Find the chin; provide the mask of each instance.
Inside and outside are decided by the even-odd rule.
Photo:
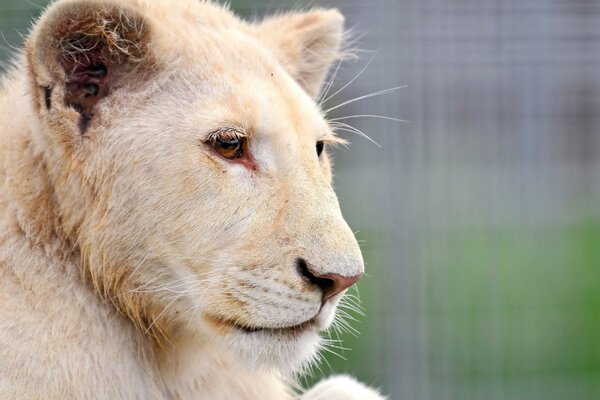
[[[232,331],[224,338],[224,346],[252,369],[268,371],[276,371],[286,376],[292,375],[299,372],[316,360],[321,341],[318,328],[313,324],[302,324],[306,326],[300,326],[282,329],[262,329],[252,330],[236,329]]]
[[[311,319],[296,325],[278,328],[264,327],[249,327],[227,320],[204,314],[204,319],[217,333],[217,338],[228,352],[251,369],[271,372],[275,371],[285,376],[289,376],[304,372],[305,368],[318,360],[318,352],[323,340],[319,333],[326,330],[331,324],[335,316],[336,307],[343,294],[342,293],[324,304],[316,315]]]

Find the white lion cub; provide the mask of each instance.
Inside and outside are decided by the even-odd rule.
[[[293,375],[314,359],[321,340],[318,332],[330,326],[340,296],[363,275],[363,262],[354,236],[342,217],[332,186],[326,145],[337,140],[314,101],[331,64],[338,58],[344,18],[335,10],[320,10],[276,16],[259,23],[245,23],[221,6],[194,0],[55,0],[30,33],[22,56],[3,80],[0,97],[0,399],[157,399],[283,400],[298,397],[307,400],[382,399],[377,392],[345,376],[328,379],[300,396],[293,393]]]

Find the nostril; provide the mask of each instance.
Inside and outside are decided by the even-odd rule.
[[[304,259],[299,258],[297,261],[297,267],[301,275],[311,283],[320,288],[323,294],[323,302],[332,297],[340,293],[349,287],[361,278],[363,274],[355,275],[357,276],[346,277],[335,273],[331,273],[319,275],[315,275],[308,264]]]
[[[305,260],[301,258],[297,260],[297,266],[299,271],[301,275],[305,278],[311,283],[317,286],[324,292],[334,285],[334,281],[331,279],[318,277],[313,274],[310,270]]]

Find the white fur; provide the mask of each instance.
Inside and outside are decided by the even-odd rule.
[[[293,375],[315,359],[320,340],[318,332],[330,327],[340,295],[321,306],[321,290],[302,279],[295,266],[298,258],[308,259],[315,274],[359,275],[364,271],[360,249],[342,216],[332,186],[328,157],[317,158],[314,143],[334,136],[313,100],[331,63],[339,56],[343,19],[337,11],[320,10],[279,16],[257,24],[245,23],[220,6],[191,0],[58,0],[44,13],[27,40],[24,56],[2,82],[0,93],[0,380],[0,399],[292,399]],[[110,51],[109,68],[114,84],[95,106],[89,125],[81,129],[81,113],[69,104],[76,67],[98,56],[100,49]],[[204,142],[222,128],[247,136],[254,165],[224,161]],[[303,395],[301,399],[381,399],[375,392],[348,378],[329,379]],[[301,331],[283,330],[310,320],[315,322]],[[235,325],[262,329],[249,334]]]
[[[349,400],[379,400],[383,399],[381,394],[350,377],[346,376],[337,376],[325,380],[321,382],[304,394],[301,398],[303,400],[336,400],[340,399]]]

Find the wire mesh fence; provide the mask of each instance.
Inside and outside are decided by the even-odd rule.
[[[402,89],[337,108],[327,116],[348,123],[372,137],[381,148],[355,135],[351,148],[337,150],[336,186],[345,215],[361,240],[369,276],[358,285],[367,315],[352,323],[361,336],[343,335],[345,350],[332,348],[344,359],[329,353],[321,373],[348,372],[380,387],[393,398],[417,400],[440,399],[600,399],[600,130],[600,2],[582,0],[452,0],[382,0],[372,1],[320,1],[318,5],[339,7],[356,33],[366,33],[359,41],[361,60],[343,64],[332,91],[353,79],[372,57],[372,62],[355,81],[325,104],[325,108],[380,90],[407,85]],[[2,62],[21,43],[17,30],[24,33],[43,3],[5,0],[0,5],[0,29],[4,37],[0,52]],[[257,16],[299,5],[295,2],[233,1],[231,6],[244,16]],[[406,123],[361,115],[375,115],[406,119]]]

